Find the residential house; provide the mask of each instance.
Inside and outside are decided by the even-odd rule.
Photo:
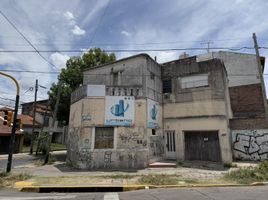
[[[151,162],[164,159],[214,161],[214,162],[229,163],[234,159],[251,159],[256,160],[267,159],[267,145],[266,101],[265,88],[261,78],[264,66],[264,58],[262,58],[262,69],[259,69],[255,55],[226,52],[214,52],[208,54],[182,58],[169,62],[160,65],[146,54],[141,54],[122,59],[114,62],[89,69],[84,72],[83,85],[72,93],[70,113],[68,151],[67,161],[77,168],[91,169],[108,168],[139,168],[146,167]]]
[[[46,132],[49,132],[50,128],[52,125],[52,111],[49,105],[48,104],[48,100],[41,100],[36,102],[36,108],[35,119],[37,123],[36,123],[35,128],[35,132],[36,136],[40,131]],[[65,143],[65,134],[64,130],[66,129],[62,123],[56,120],[55,125],[55,126],[53,130],[53,136],[52,141],[56,143]],[[22,108],[22,114],[24,115],[28,115],[32,117],[33,117],[34,106],[34,102],[29,102],[21,104]],[[31,126],[31,130],[24,130],[29,134],[33,133],[32,132],[32,128]]]

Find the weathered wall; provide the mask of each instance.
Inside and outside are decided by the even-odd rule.
[[[156,135],[152,136],[152,129],[147,128],[147,103],[146,99],[135,99],[135,127],[115,127],[114,132],[114,149],[94,149],[95,127],[104,127],[105,98],[85,98],[71,105],[69,129],[69,135],[67,145],[68,152],[67,155],[67,161],[75,167],[85,169],[107,169],[130,168],[145,168],[152,159],[161,158],[164,154],[162,140],[162,120],[160,124],[160,127],[156,131]],[[160,119],[162,119],[162,110],[160,106],[159,115],[160,113]]]
[[[218,115],[225,116],[226,114],[226,108],[225,101],[223,100],[213,100],[209,101],[197,101],[190,103],[173,103],[165,104],[163,105],[164,109],[164,118],[179,118],[185,117],[206,116],[211,116]]]
[[[233,153],[234,159],[239,160],[267,160],[268,158],[268,129],[263,129],[255,130],[257,129],[253,130],[232,130],[232,137]]]
[[[228,126],[228,122],[226,118],[219,118],[213,117],[215,118],[206,118],[180,119],[182,120],[174,119],[164,119],[164,129],[167,130],[175,130],[176,136],[176,147],[177,159],[180,160],[184,160],[185,147],[184,140],[184,131],[218,131],[219,135],[219,141],[221,150],[221,154],[222,162],[224,163],[228,163],[232,162],[232,157],[230,139],[230,134]]]
[[[221,59],[223,61],[227,71],[228,72],[229,86],[230,87],[238,86],[243,85],[255,84],[260,83],[259,74],[257,63],[255,55],[238,53],[230,52],[226,52],[221,51],[217,52],[212,52],[210,53],[197,56],[197,61],[201,61],[208,60],[215,58]],[[248,76],[249,73],[252,76]]]

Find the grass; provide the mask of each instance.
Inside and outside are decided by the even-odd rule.
[[[268,161],[262,161],[257,167],[239,168],[238,170],[232,171],[228,173],[224,176],[224,179],[230,181],[242,184],[248,184],[256,182],[268,181]]]
[[[63,144],[51,143],[51,150],[53,151],[62,150],[66,150],[66,146]],[[30,151],[30,146],[23,146],[22,152],[25,153],[31,152]],[[36,144],[34,144],[33,149],[35,153],[36,148]]]
[[[153,174],[155,175],[150,175],[142,176],[138,179],[138,183],[140,184],[153,185],[173,185],[180,184],[180,182],[188,184],[198,183],[198,181],[193,179],[189,180],[185,180],[181,179],[180,175],[175,175],[157,174]]]
[[[0,173],[0,188],[6,187],[10,187],[14,185],[15,182],[20,181],[26,180],[32,178],[32,176],[28,174],[24,173],[20,174],[4,173]]]

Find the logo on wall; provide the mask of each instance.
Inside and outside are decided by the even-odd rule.
[[[119,103],[114,105],[114,106],[111,107],[111,112],[114,116],[123,117],[124,117],[124,113],[128,110],[129,106],[129,104],[127,103],[125,108],[124,104],[124,100],[119,100]]]
[[[150,112],[150,113],[152,120],[156,120],[158,109],[157,111],[156,104],[154,104]]]
[[[159,123],[160,125],[159,119],[160,121],[159,112],[160,107],[159,103],[150,99],[147,99],[147,127],[150,128],[159,128]]]
[[[135,112],[134,97],[124,96],[106,96],[105,99],[105,125],[116,126],[133,126],[134,124],[134,114]]]

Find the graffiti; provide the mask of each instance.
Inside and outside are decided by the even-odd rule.
[[[79,160],[77,161],[86,162],[87,165],[90,165],[93,159],[93,154],[91,151],[90,153],[88,149],[84,149],[80,151],[77,153],[78,159]]]
[[[163,142],[161,136],[154,136],[150,137],[151,142],[150,140],[150,143],[149,148],[150,146],[150,155],[155,156],[160,156],[164,154],[164,147]]]
[[[125,133],[121,133],[120,132],[119,137],[123,143],[129,143],[131,141],[137,141],[139,137],[139,134],[135,132],[131,133],[132,132],[127,132],[124,134]]]
[[[128,154],[128,160],[131,161],[137,161],[137,156],[134,154]]]
[[[234,153],[236,159],[247,160],[261,160],[268,159],[268,133],[263,131],[253,130],[254,131],[249,131],[242,133],[233,133],[233,137],[234,137],[233,141],[233,145]]]
[[[112,152],[110,151],[106,151],[104,154],[104,167],[106,168],[110,168],[111,166],[112,158],[111,160],[112,156]]]

